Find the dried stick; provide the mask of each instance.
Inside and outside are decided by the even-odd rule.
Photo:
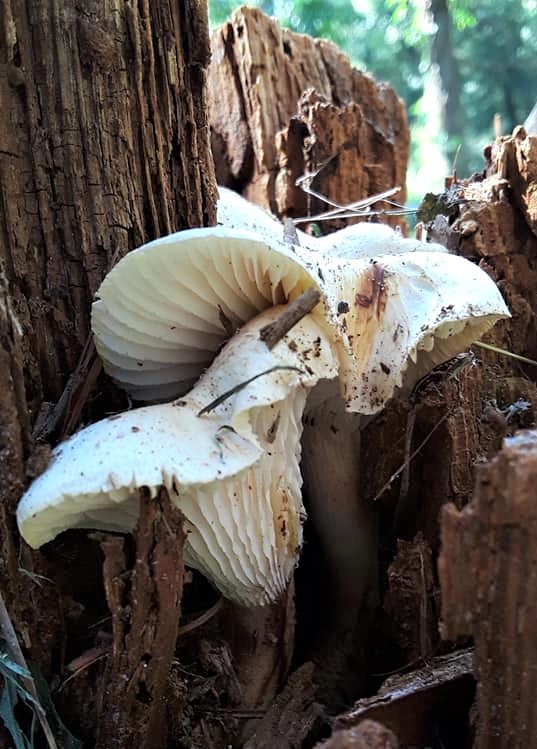
[[[319,303],[321,297],[320,293],[317,289],[310,287],[291,303],[286,308],[278,318],[273,322],[261,328],[259,336],[261,340],[265,343],[270,350],[304,317]]]
[[[427,443],[434,433],[446,420],[452,413],[454,411],[450,410],[443,415],[442,417],[434,426],[418,446],[404,461],[401,465],[390,477],[373,499],[373,502],[377,500],[388,490],[395,479],[409,466],[411,462],[419,453]]]

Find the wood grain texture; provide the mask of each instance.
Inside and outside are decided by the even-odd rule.
[[[166,706],[169,702],[177,711],[177,703],[168,687],[168,677],[176,643],[184,576],[183,553],[185,536],[182,513],[171,504],[166,490],[162,487],[157,498],[151,498],[148,489],[141,489],[139,521],[135,533],[135,554],[128,554],[124,538],[112,537],[103,542],[105,592],[112,616],[113,632],[112,653],[103,679],[98,708],[96,749],[117,749],[131,745],[145,749],[165,746],[167,735]]]
[[[0,476],[0,586],[24,647],[46,676],[62,671],[65,648],[65,608],[73,608],[73,601],[59,582],[70,561],[49,548],[47,555],[29,552],[17,535],[14,512],[23,489],[36,471],[31,430],[43,403],[56,404],[88,338],[91,300],[114,257],[120,257],[135,246],[171,231],[214,223],[216,194],[205,94],[206,69],[209,61],[209,38],[206,6],[199,0],[89,0],[85,2],[46,0],[5,0],[0,15]],[[32,577],[33,572],[47,576],[52,582]]]
[[[461,635],[473,635],[475,642],[474,672],[478,683],[477,695],[478,721],[476,749],[516,749],[535,745],[537,738],[537,722],[534,716],[534,696],[537,685],[537,618],[535,604],[537,593],[537,508],[534,495],[537,482],[537,430],[523,430],[507,441],[498,456],[479,469],[472,502],[460,512],[450,503],[442,512],[442,551],[439,561],[439,572],[442,591],[443,636],[453,639]]]

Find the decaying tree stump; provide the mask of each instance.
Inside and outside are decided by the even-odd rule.
[[[283,217],[303,215],[319,207],[294,186],[297,177],[315,170],[333,156],[314,182],[315,189],[343,204],[400,182],[400,159],[406,159],[406,133],[392,95],[349,67],[330,45],[286,32],[257,11],[240,10],[214,37],[215,53],[209,79],[214,153],[219,180]],[[388,670],[434,656],[442,646],[438,635],[440,596],[436,564],[440,545],[439,514],[447,501],[461,509],[471,500],[476,465],[496,455],[504,437],[534,423],[537,392],[530,367],[476,347],[475,358],[454,377],[439,376],[425,386],[413,406],[396,400],[365,428],[362,437],[362,495],[376,502],[381,521],[380,573],[391,564],[384,612],[377,617],[378,651],[392,655],[374,663],[374,672]],[[535,196],[537,192],[532,156],[536,143],[519,130],[513,137],[499,140],[486,152],[487,170],[467,181],[452,184],[428,223],[428,235],[482,266],[497,282],[514,316],[496,326],[486,340],[516,353],[537,358],[537,330],[533,311],[537,306],[537,239],[535,235]],[[299,669],[289,711],[297,710],[287,721],[296,727],[279,739],[283,746],[310,741],[314,732],[308,699],[301,701],[299,693],[318,696],[322,673],[315,672],[315,685],[302,683]],[[435,704],[455,693],[448,685],[449,680],[465,679],[460,702],[453,707],[462,725],[457,741],[469,740],[468,706],[473,696],[468,667],[462,674],[450,663],[435,687]],[[427,688],[418,696],[409,676],[409,698],[424,702],[424,713],[414,730],[424,741],[432,741]],[[255,734],[260,746],[268,746],[278,717],[277,701]],[[407,469],[404,482],[385,483],[405,461],[407,441],[412,449],[423,443]],[[387,129],[383,117],[389,110],[393,122]],[[356,725],[352,714],[338,725]],[[443,710],[445,705],[432,711],[442,721]],[[418,669],[414,684],[423,683]],[[370,175],[382,175],[376,183]]]
[[[47,676],[64,669],[65,629],[83,614],[83,607],[71,597],[77,582],[65,569],[73,569],[71,554],[57,553],[62,543],[49,545],[47,555],[32,554],[19,542],[13,514],[28,477],[45,468],[47,452],[34,450],[32,429],[43,406],[61,405],[50,415],[48,433],[54,435],[65,416],[61,396],[87,339],[91,299],[112,260],[145,241],[172,231],[214,222],[216,197],[204,86],[210,51],[206,7],[196,0],[121,3],[113,10],[101,0],[52,4],[36,0],[7,0],[0,15],[0,255],[0,586],[24,648]],[[97,398],[92,407],[97,415],[104,408]],[[38,572],[53,582],[31,577]],[[73,715],[76,727],[85,722]],[[111,734],[103,744],[113,746]],[[93,698],[85,693],[85,704]]]
[[[21,548],[13,520],[15,505],[28,479],[46,465],[47,447],[36,449],[31,433],[39,412],[53,437],[65,416],[61,396],[87,339],[91,298],[113,258],[144,241],[173,230],[213,222],[215,195],[203,85],[208,58],[207,19],[197,0],[125,3],[112,17],[100,0],[82,6],[67,2],[57,13],[40,1],[9,0],[0,22],[0,165],[2,264],[0,271],[0,539],[0,584],[24,647],[47,675],[61,671],[67,630],[84,615],[70,580],[70,556],[61,554],[63,541],[50,545],[45,556]],[[219,180],[281,216],[309,215],[323,206],[294,185],[299,176],[319,170],[313,188],[343,204],[400,184],[403,202],[409,137],[403,105],[391,89],[356,71],[332,45],[287,32],[257,11],[240,10],[215,34],[210,79],[212,142]],[[377,610],[373,673],[409,666],[409,659],[424,659],[434,680],[435,700],[451,694],[469,681],[468,655],[452,654],[430,662],[437,648],[439,511],[450,500],[460,511],[471,499],[475,464],[494,457],[504,436],[533,423],[537,391],[528,367],[476,349],[479,361],[464,368],[455,378],[431,382],[412,406],[396,400],[362,431],[362,500],[376,503],[381,521],[380,569],[391,580],[384,611]],[[138,579],[130,567],[124,575],[122,542],[107,542],[105,588],[114,618],[114,652],[105,670],[98,741],[99,746],[144,745],[145,736],[164,742],[160,696],[168,678],[181,585],[179,551],[166,544],[153,550],[148,526],[139,538],[142,557]],[[427,227],[452,249],[481,264],[497,281],[514,315],[498,326],[489,339],[519,354],[537,356],[537,269],[535,141],[519,130],[513,138],[500,139],[488,153],[487,173],[472,182],[452,185],[456,198],[447,215]],[[220,662],[211,649],[223,632],[221,620],[183,646],[197,666],[215,666],[210,679],[194,671],[184,723],[173,724],[173,737],[207,749],[230,743],[226,719],[241,721],[240,694],[226,642],[221,644]],[[297,669],[265,715],[250,711],[258,729],[248,747],[309,747],[326,731],[327,716],[317,702],[323,674],[307,662],[313,648],[301,641],[296,657]],[[485,539],[495,546],[497,559],[508,553],[514,532],[524,544],[533,534],[533,516],[522,529],[522,511],[530,512],[529,491],[507,498],[506,490],[518,487],[505,451],[487,470],[497,479],[505,512],[511,508],[518,524],[501,523],[475,537],[475,560]],[[508,670],[496,670],[478,660],[481,721],[497,730],[494,689],[501,677],[507,690],[520,661],[510,660]],[[311,575],[314,601],[308,600],[299,577],[299,636],[315,625],[322,604],[310,555],[316,541],[309,536],[300,575]],[[68,718],[94,741],[96,678],[82,678]],[[479,658],[497,642],[501,657],[509,658],[517,632],[501,640],[472,602],[466,599]],[[167,616],[156,622],[159,607],[152,605],[164,581],[150,574],[149,565],[157,559],[176,572]],[[405,678],[410,704],[430,705],[422,671]],[[475,506],[458,516],[455,509],[446,510],[445,539],[457,528],[477,523]],[[409,465],[405,479],[382,489],[405,459],[405,443],[415,446],[433,434]],[[449,635],[458,632],[461,609],[449,597],[454,588],[445,589],[444,615]],[[508,583],[530,557],[511,556],[495,595],[513,593]],[[497,518],[490,509],[491,485],[475,498],[482,529]],[[414,734],[430,742],[429,712],[414,711],[422,718]],[[363,704],[347,722],[342,717],[337,726],[352,729],[370,707]],[[142,677],[137,665],[159,653],[163,660]],[[137,693],[117,693],[121,673],[139,687]],[[509,724],[515,746],[534,729]],[[25,572],[44,574],[54,582],[38,585]],[[41,407],[43,401],[60,406],[50,417]],[[106,404],[96,396],[93,412],[100,415]],[[522,721],[523,699],[512,713]],[[142,600],[145,609],[125,610]],[[355,741],[349,733],[333,742]],[[124,581],[135,581],[129,597]],[[112,707],[119,699],[121,721]],[[530,636],[523,647],[535,649]],[[147,622],[135,619],[147,610]]]
[[[212,57],[208,80],[213,149],[218,183],[235,189],[254,202],[267,208],[280,217],[309,215],[325,205],[313,199],[295,185],[296,178],[321,170],[311,186],[317,191],[341,203],[349,203],[396,186],[402,188],[394,199],[404,202],[406,195],[406,170],[409,147],[409,133],[404,105],[389,85],[377,83],[369,76],[353,68],[348,59],[331,43],[291,32],[281,27],[277,21],[252,8],[242,8],[233,14],[232,19],[214,32],[211,39]]]
[[[473,501],[460,512],[452,504],[445,507],[442,516],[442,552],[439,562],[440,579],[442,587],[442,615],[444,635],[450,639],[469,634],[474,636],[478,716],[476,749],[515,749],[534,746],[537,742],[534,697],[537,686],[537,611],[535,604],[537,593],[537,508],[536,496],[537,476],[537,430],[523,430],[507,440],[498,456],[479,469]]]

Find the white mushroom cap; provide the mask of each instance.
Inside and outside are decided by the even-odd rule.
[[[288,247],[275,243],[270,245],[247,231],[213,227],[180,232],[153,241],[126,255],[104,279],[92,309],[92,327],[97,350],[103,361],[106,372],[135,399],[148,402],[166,400],[185,393],[210,363],[221,346],[236,329],[265,309],[292,300],[318,281]]]
[[[185,516],[188,534],[184,561],[205,574],[224,595],[245,605],[259,605],[275,599],[285,588],[296,563],[302,540],[303,508],[301,498],[300,453],[301,419],[307,393],[320,379],[337,377],[337,365],[330,342],[312,316],[304,317],[271,351],[259,338],[259,328],[277,318],[281,308],[272,308],[255,319],[232,338],[193,390],[180,401],[138,409],[106,419],[79,432],[56,449],[48,469],[28,488],[16,511],[21,535],[36,548],[68,528],[94,528],[117,531],[131,531],[136,523],[139,505],[138,489],[146,485],[154,496],[162,484]],[[260,376],[201,416],[199,411],[232,388],[273,367],[285,367]]]
[[[339,381],[341,392],[348,410],[371,415],[382,409],[399,387],[411,388],[416,381],[436,366],[468,348],[499,320],[510,315],[495,283],[482,269],[461,257],[443,253],[415,251],[411,253],[379,256],[373,259],[350,260],[332,259],[325,264],[323,289],[326,295],[328,307],[337,315],[337,326],[341,336]]]

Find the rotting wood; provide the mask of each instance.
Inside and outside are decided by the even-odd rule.
[[[161,488],[157,497],[152,499],[147,489],[140,490],[140,513],[135,535],[135,547],[132,557],[123,538],[112,537],[102,543],[105,558],[103,570],[106,595],[112,616],[113,634],[112,653],[107,663],[99,698],[96,748],[101,749],[116,749],[130,745],[146,749],[165,746],[167,731],[166,711],[168,677],[176,644],[184,575],[183,552],[185,537],[182,513],[173,506],[165,489]]]
[[[51,543],[45,556],[20,545],[14,518],[15,506],[36,465],[32,429],[44,401],[57,404],[88,337],[91,299],[114,256],[167,232],[214,223],[216,195],[204,85],[209,57],[208,20],[205,5],[195,0],[119,4],[113,14],[105,0],[53,4],[38,0],[6,0],[0,15],[0,291],[0,530],[0,585],[11,617],[28,659],[38,663],[45,678],[61,671],[66,645],[65,610],[77,611],[76,581],[70,581],[68,561],[57,552],[63,541]],[[95,725],[92,713],[95,684],[88,680],[80,700],[69,700],[84,709],[70,714],[71,725]],[[110,408],[110,400],[92,392],[93,418]],[[63,573],[70,582],[68,594],[59,585]]]
[[[353,68],[348,58],[331,43],[291,32],[257,9],[241,8],[232,15],[231,21],[214,31],[211,40],[213,52],[208,80],[213,149],[218,182],[234,188],[256,203],[270,209],[281,218],[309,215],[327,207],[295,186],[296,178],[319,171],[313,185],[317,191],[345,204],[399,185],[403,188],[394,200],[405,202],[405,179],[409,145],[409,132],[403,103],[390,87]],[[338,225],[334,221],[328,226],[323,223],[323,232]],[[404,225],[404,221],[394,218],[392,223]]]
[[[537,686],[537,615],[535,605],[537,593],[537,505],[535,501],[535,488],[537,484],[537,430],[523,430],[507,440],[498,456],[479,469],[472,502],[460,512],[451,504],[442,512],[442,552],[438,563],[442,592],[443,637],[454,639],[461,635],[473,635],[475,642],[475,667],[478,716],[476,749],[520,749],[537,745],[537,725],[534,719],[534,697]]]
[[[411,542],[397,540],[397,554],[387,570],[388,588],[384,597],[383,607],[394,625],[395,637],[401,650],[410,663],[430,657],[433,653],[438,640],[437,625],[437,614],[434,601],[435,581],[431,547],[419,534]]]
[[[442,716],[451,716],[460,713],[463,733],[465,729],[464,717],[470,706],[474,691],[472,675],[472,651],[466,650],[448,655],[429,659],[420,667],[405,673],[392,676],[387,679],[375,695],[359,700],[352,709],[338,717],[335,722],[335,731],[351,728],[357,726],[366,719],[377,721],[393,731],[403,746],[424,746],[430,742],[431,728],[442,721]]]

